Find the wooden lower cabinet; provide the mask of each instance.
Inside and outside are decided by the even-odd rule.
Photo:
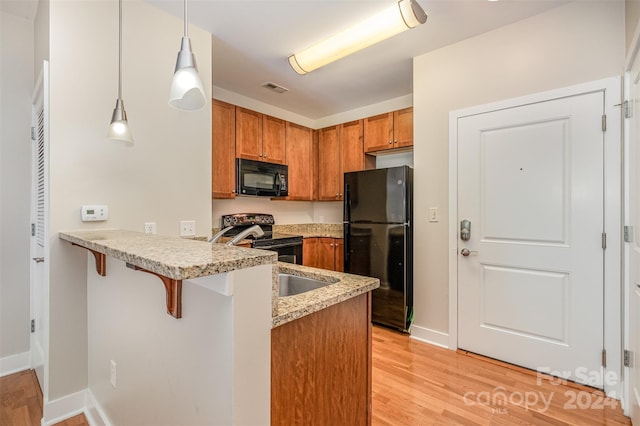
[[[313,237],[303,239],[303,265],[318,268],[342,272],[344,271],[344,240],[341,238],[319,237]]]
[[[275,328],[271,332],[271,425],[371,425],[371,300],[369,292]]]

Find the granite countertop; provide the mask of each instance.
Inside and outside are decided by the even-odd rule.
[[[343,238],[343,224],[312,223],[310,224],[300,224],[278,225],[273,226],[274,231],[285,233],[300,235],[306,238],[311,237],[320,237]]]
[[[276,252],[227,246],[222,244],[211,244],[205,241],[158,235],[151,235],[138,232],[119,230],[95,230],[93,231],[82,231],[60,232],[59,237],[64,240],[126,262],[173,279],[182,280],[223,273],[265,264],[274,264],[278,261]]]
[[[277,262],[277,252],[229,246],[222,244],[211,244],[205,241],[166,236],[154,235],[122,230],[66,231],[59,233],[59,238],[172,279],[183,280],[228,272],[239,269],[268,264],[278,266],[273,268],[272,328],[286,323],[375,289],[380,286],[378,279],[286,263]],[[312,278],[333,283],[324,287],[297,295],[284,297],[278,297],[278,277],[277,272]]]
[[[279,326],[325,308],[373,290],[379,287],[379,279],[349,274],[327,270],[280,262],[278,262],[278,272],[317,279],[323,281],[336,281],[334,283],[318,289],[296,295],[278,298],[274,316],[272,322],[272,328]]]

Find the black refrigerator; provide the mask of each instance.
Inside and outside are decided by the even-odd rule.
[[[413,317],[413,237],[412,224],[413,169],[408,166],[344,173],[344,262],[345,272],[379,278],[381,287],[372,292],[372,322],[407,333]]]

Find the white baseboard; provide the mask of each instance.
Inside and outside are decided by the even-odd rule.
[[[416,324],[413,324],[410,331],[411,335],[410,337],[417,340],[437,346],[444,348],[449,349],[449,334],[438,331],[414,325]]]
[[[90,426],[107,426],[111,425],[111,423],[100,405],[96,400],[94,396],[90,390],[87,390],[87,399],[85,415]]]
[[[85,412],[87,400],[87,390],[83,390],[78,392],[77,392],[52,401],[45,401],[43,405],[43,418],[41,424],[43,426],[49,426],[74,416]]]
[[[1,358],[0,359],[0,377],[26,370],[30,369],[31,365],[30,360],[30,352],[26,352],[20,353]]]

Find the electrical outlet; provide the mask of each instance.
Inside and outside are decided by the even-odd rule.
[[[154,222],[145,222],[144,225],[144,233],[147,234],[156,234],[156,223]]]
[[[116,363],[114,360],[110,360],[110,382],[113,388],[117,388],[117,374]]]
[[[182,237],[188,237],[195,236],[195,221],[191,220],[192,221],[180,221],[180,231],[179,236]]]

